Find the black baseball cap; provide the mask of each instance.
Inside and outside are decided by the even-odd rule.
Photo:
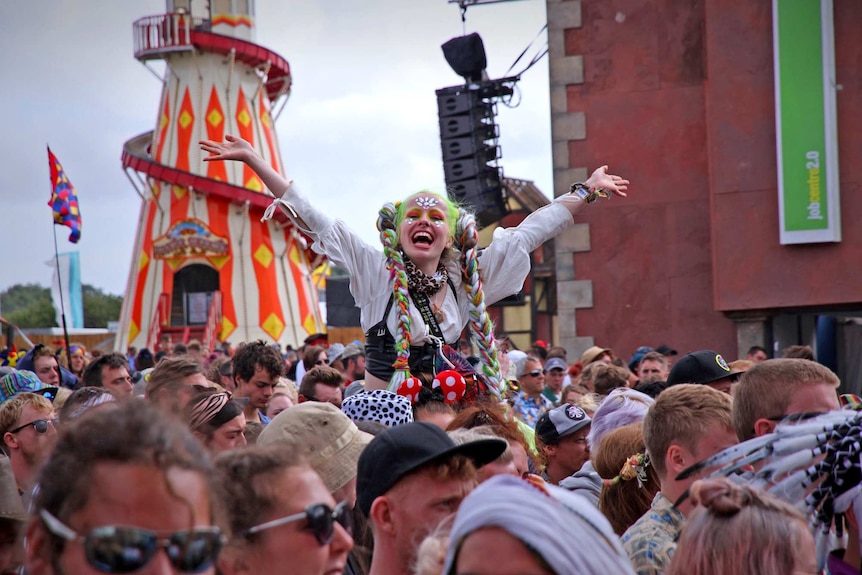
[[[411,422],[387,429],[376,436],[364,449],[358,461],[357,484],[357,505],[367,517],[374,500],[389,491],[397,482],[410,473],[427,464],[443,460],[456,455],[465,455],[478,467],[495,460],[505,451],[508,445],[505,440],[498,438],[480,439],[457,445],[440,427],[424,422]]]
[[[556,444],[561,439],[578,431],[591,424],[591,419],[584,410],[577,406],[569,404],[565,404],[545,412],[539,419],[535,428],[537,436],[547,445]]]
[[[665,344],[662,344],[655,349],[656,352],[661,354],[665,356],[674,356],[678,355],[678,351],[670,346]]]
[[[667,381],[668,386],[690,383],[699,384],[708,384],[741,373],[743,370],[732,370],[722,356],[713,350],[702,350],[689,353],[675,363],[670,371]]]

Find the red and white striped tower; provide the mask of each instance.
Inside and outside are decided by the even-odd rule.
[[[199,337],[209,349],[219,340],[236,342],[257,339],[297,345],[311,333],[324,331],[310,270],[320,262],[296,228],[287,221],[260,223],[261,216],[270,199],[258,177],[245,164],[234,162],[205,163],[197,142],[204,138],[220,140],[228,133],[247,139],[276,170],[282,171],[278,141],[273,124],[273,109],[285,103],[292,84],[288,62],[282,56],[254,43],[254,0],[167,0],[167,13],[143,18],[134,23],[134,56],[143,63],[160,58],[167,63],[155,130],[135,137],[125,143],[121,162],[143,201],[116,347],[123,350],[130,345],[154,348],[161,334],[171,333],[173,343]]]

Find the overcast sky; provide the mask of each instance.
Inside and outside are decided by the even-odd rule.
[[[154,128],[162,83],[132,56],[132,22],[141,17],[166,12],[164,0],[1,0],[0,5],[0,44],[2,80],[0,107],[3,135],[0,141],[0,241],[5,253],[0,270],[0,292],[17,282],[50,285],[52,269],[44,264],[54,256],[46,143],[50,145],[78,192],[83,220],[82,240],[76,245],[68,243],[69,228],[57,227],[60,251],[80,250],[83,282],[118,295],[125,291],[141,201],[121,168],[120,157],[124,141]],[[463,32],[458,7],[443,0],[256,0],[256,41],[285,57],[291,65],[294,91],[276,124],[286,170],[334,216],[350,222],[368,241],[377,242],[374,224],[379,206],[423,188],[443,190],[435,89],[463,82],[444,61],[439,45]],[[499,120],[505,175],[534,180],[545,195],[553,196],[547,57],[526,73],[519,84],[521,105],[512,109],[500,106]],[[469,8],[466,32],[479,31],[485,43],[491,78],[501,77],[545,23],[545,0],[522,0]],[[529,54],[546,44],[544,33]]]

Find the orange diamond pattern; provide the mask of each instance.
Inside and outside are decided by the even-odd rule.
[[[274,313],[270,313],[266,320],[263,322],[262,327],[266,333],[270,335],[276,342],[280,337],[284,329],[284,324],[282,320],[277,317]]]
[[[272,262],[273,258],[273,253],[265,244],[261,244],[254,253],[254,257],[256,261],[261,264],[264,268],[268,268]]]

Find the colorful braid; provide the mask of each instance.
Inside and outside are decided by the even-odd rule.
[[[499,400],[502,380],[492,322],[487,311],[478,262],[478,230],[474,216],[465,210],[461,210],[456,229],[456,241],[462,254],[461,264],[465,290],[468,296],[469,323],[478,345],[480,360],[480,370],[488,381],[490,390]]]
[[[394,279],[393,298],[398,314],[397,329],[394,335],[397,357],[393,365],[395,370],[389,384],[389,390],[396,393],[400,384],[410,377],[409,364],[411,337],[411,321],[409,311],[409,300],[408,279],[404,267],[403,255],[399,249],[395,221],[395,216],[398,204],[387,203],[380,210],[377,224],[391,279]]]

